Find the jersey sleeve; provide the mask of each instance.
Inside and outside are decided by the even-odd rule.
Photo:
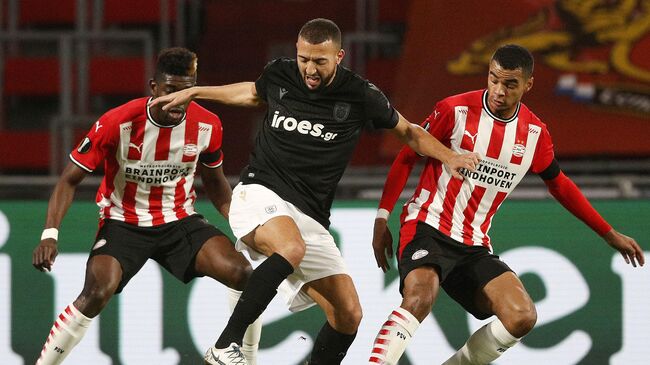
[[[373,124],[375,128],[393,129],[398,123],[399,115],[395,109],[393,108],[388,99],[374,84],[368,82],[365,94],[365,109],[367,117]]]
[[[258,95],[262,100],[267,101],[267,89],[269,81],[269,76],[274,72],[275,72],[277,67],[279,67],[280,60],[276,59],[268,63],[267,64],[261,74],[255,82],[256,91]]]
[[[423,122],[421,126],[437,139],[442,142],[449,139],[453,130],[455,122],[455,115],[453,110],[449,104],[443,101],[437,103],[433,111]]]
[[[98,120],[94,123],[86,135],[75,149],[69,155],[71,161],[84,170],[88,172],[92,172],[104,162],[105,158],[111,154],[115,150],[117,135],[114,131],[116,124],[111,122],[110,117],[105,114]]]
[[[554,152],[552,140],[549,132],[546,126],[542,125],[541,133],[536,149],[531,166],[531,171],[538,174],[542,172],[550,165],[554,158]]]
[[[209,168],[217,168],[221,166],[223,162],[223,153],[221,148],[222,146],[223,130],[221,122],[217,116],[214,116],[215,119],[212,122],[213,127],[208,147],[199,155],[199,160],[201,164]]]

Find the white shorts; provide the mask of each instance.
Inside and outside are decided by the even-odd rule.
[[[306,245],[305,255],[298,268],[279,286],[278,291],[284,296],[290,311],[295,312],[306,309],[316,304],[313,299],[300,289],[308,282],[339,274],[349,275],[347,267],[337,246],[331,234],[317,221],[305,214],[292,204],[279,197],[276,193],[264,186],[257,184],[239,184],[234,188],[229,215],[229,222],[234,235],[237,239],[236,246],[237,251],[247,251],[252,259],[256,260],[266,257],[257,251],[247,246],[241,239],[256,228],[274,217],[283,216],[291,217],[299,228],[302,238]]]

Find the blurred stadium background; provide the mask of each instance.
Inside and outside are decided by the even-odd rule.
[[[31,268],[31,251],[37,243],[45,215],[46,200],[70,152],[101,113],[130,99],[150,94],[147,85],[157,51],[168,46],[187,46],[199,55],[199,85],[212,85],[256,79],[265,64],[274,57],[295,55],[294,41],[302,23],[317,16],[335,20],[344,33],[345,65],[376,83],[409,120],[419,123],[432,109],[436,101],[453,94],[484,87],[489,56],[499,44],[518,43],[527,46],[536,57],[535,86],[523,101],[549,126],[561,166],[617,229],[636,238],[650,257],[650,142],[650,0],[557,0],[487,1],[375,0],[333,1],[301,0],[56,0],[0,0],[0,364],[27,364],[35,361],[53,318],[80,291],[85,261],[97,225],[93,199],[100,175],[87,177],[62,228],[59,259],[52,274],[40,274]],[[601,240],[552,201],[538,176],[527,176],[496,218],[492,231],[495,249],[520,274],[537,303],[540,316],[537,329],[497,363],[504,364],[645,364],[650,356],[650,293],[649,269],[630,270]],[[203,279],[189,286],[180,285],[154,265],[146,266],[120,297],[116,297],[69,359],[69,364],[200,364],[200,353],[212,342],[227,318],[222,287]],[[370,246],[371,224],[386,172],[399,146],[391,135],[367,129],[339,188],[331,225],[359,289],[365,312],[363,326],[344,364],[362,364],[367,357],[373,336],[391,307],[399,302],[395,270],[385,277],[373,266]],[[266,314],[260,357],[260,364],[297,365],[306,356],[324,317],[315,309],[289,316],[278,298]],[[477,324],[443,295],[400,364],[439,363],[461,344]],[[224,170],[234,184],[247,160],[261,112],[201,103],[220,116],[224,125]],[[218,224],[225,225],[204,200],[198,208]],[[414,172],[403,198],[411,193],[418,177]]]

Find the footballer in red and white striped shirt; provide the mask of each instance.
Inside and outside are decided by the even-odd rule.
[[[209,276],[237,290],[243,289],[252,271],[250,264],[227,237],[194,210],[195,193],[193,186],[195,173],[200,173],[206,193],[215,207],[224,217],[228,218],[232,190],[222,171],[222,125],[217,116],[193,102],[180,105],[165,111],[161,107],[147,104],[151,98],[143,97],[129,102],[107,112],[93,124],[84,139],[70,155],[71,161],[63,172],[50,198],[44,232],[33,254],[33,266],[42,271],[51,271],[58,252],[58,229],[71,202],[77,186],[87,174],[103,166],[104,177],[97,193],[96,201],[100,208],[100,224],[87,264],[84,288],[75,300],[58,316],[43,347],[37,365],[59,365],[83,337],[95,316],[99,314],[114,294],[119,294],[129,281],[150,258],[184,283],[200,276]],[[153,98],[194,86],[196,82],[197,56],[183,47],[162,50],[158,58],[154,77],[150,83]],[[252,339],[247,354],[254,357],[262,323],[251,325],[247,338]],[[76,359],[71,362],[88,363],[88,359]],[[237,301],[241,293],[230,291]]]
[[[506,44],[496,51],[490,63],[487,88],[449,97],[436,104],[434,111],[423,123],[423,127],[444,144],[458,153],[476,152],[481,159],[475,170],[461,170],[462,180],[454,176],[439,161],[428,158],[414,194],[404,206],[401,218],[400,241],[397,255],[403,301],[390,315],[378,334],[369,360],[370,364],[396,364],[421,322],[430,312],[440,287],[476,318],[485,319],[495,314],[498,318],[476,331],[462,348],[443,364],[447,365],[472,364],[489,364],[517,342],[533,328],[537,318],[534,304],[516,274],[492,252],[492,244],[488,235],[492,220],[499,207],[528,171],[539,174],[555,198],[569,211],[588,225],[635,267],[644,264],[643,252],[633,239],[617,232],[597,213],[573,182],[564,175],[555,159],[550,135],[545,125],[521,101],[522,96],[532,88],[533,57],[524,47]],[[387,256],[392,256],[392,238],[387,226],[387,219],[405,185],[414,164],[421,157],[406,146],[399,153],[388,174],[374,227],[373,248],[377,264],[384,271],[388,270]]]

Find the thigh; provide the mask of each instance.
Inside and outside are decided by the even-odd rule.
[[[462,306],[466,310],[478,319],[484,319],[488,318],[495,313],[492,306],[487,304],[485,300],[484,291],[489,284],[506,273],[510,273],[514,277],[516,277],[510,268],[496,256],[486,251],[482,252],[475,252],[468,257],[468,261],[456,267],[441,284],[443,288],[448,295]]]
[[[117,288],[122,279],[122,269],[118,260],[112,256],[106,255],[95,255],[88,260],[86,267],[84,286],[83,293],[88,294],[93,291],[97,290],[108,291],[112,294]]]
[[[239,279],[243,276],[248,277],[252,271],[252,267],[242,253],[236,251],[232,242],[225,236],[214,236],[206,241],[202,246],[196,256],[195,263],[195,270],[198,275],[204,276],[208,276],[230,287],[239,290],[243,290],[243,282]]]
[[[120,275],[120,281],[114,293],[120,293],[134,275],[139,271],[149,258],[155,247],[155,245],[141,228],[117,221],[106,220],[98,232],[87,263],[87,270],[91,269],[95,266],[94,261],[105,263],[108,259],[95,260],[95,257],[106,256],[110,257],[119,263]],[[91,270],[99,274],[103,265],[97,270]],[[107,261],[111,261],[111,267],[115,266],[111,259]]]
[[[323,310],[326,314],[328,318],[336,318],[336,312],[340,311],[349,312],[360,310],[360,305],[357,292],[353,282],[350,276],[346,274],[337,274],[312,281],[304,285],[302,290],[314,300]],[[337,329],[337,323],[332,323],[333,327]]]
[[[270,256],[274,253],[281,253],[286,259],[288,255],[283,255],[284,251],[288,250],[296,244],[304,248],[305,244],[300,231],[294,219],[290,216],[277,216],[265,222],[264,224],[257,227],[251,232],[241,238],[241,241],[254,250],[261,253],[266,256]]]
[[[520,280],[514,272],[505,272],[488,282],[478,293],[476,300],[476,306],[482,311],[496,315],[499,319],[507,317],[511,313],[534,307],[532,300]]]

